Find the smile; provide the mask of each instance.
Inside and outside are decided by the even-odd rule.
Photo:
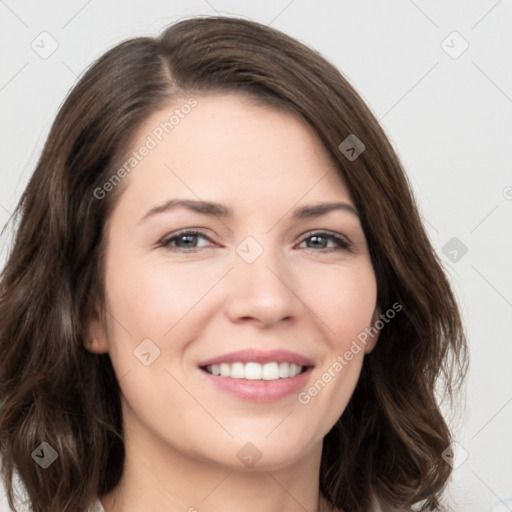
[[[230,377],[236,379],[259,380],[269,381],[294,377],[299,375],[305,371],[307,367],[288,362],[270,362],[262,364],[257,362],[236,362],[232,363],[224,363],[208,365],[201,369],[212,375],[223,377]]]
[[[299,353],[281,349],[267,350],[256,349],[252,348],[223,354],[199,362],[197,366],[202,376],[207,384],[218,390],[243,400],[255,402],[274,402],[294,395],[306,386],[312,375],[315,365],[312,359]]]

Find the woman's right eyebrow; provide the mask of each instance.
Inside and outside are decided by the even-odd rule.
[[[227,206],[218,202],[186,199],[170,199],[163,203],[153,207],[137,222],[140,224],[157,215],[169,212],[179,208],[185,208],[191,211],[205,215],[227,218],[233,217],[233,210]],[[321,216],[333,211],[338,210],[345,211],[354,215],[359,219],[359,214],[356,208],[351,204],[344,202],[330,202],[311,205],[303,206],[293,210],[292,217],[295,220],[313,218]]]

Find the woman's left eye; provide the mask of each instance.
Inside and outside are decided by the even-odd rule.
[[[307,249],[318,249],[322,252],[331,252],[339,250],[350,250],[350,243],[345,239],[332,233],[326,232],[315,232],[307,234],[306,238],[302,241],[300,245],[309,242],[314,244]],[[182,231],[165,238],[159,243],[159,246],[168,248],[172,250],[181,250],[194,249],[207,247],[211,244],[200,246],[197,245],[197,239],[201,238],[209,242],[212,242],[207,236],[197,231]],[[327,247],[329,242],[334,243],[334,246]]]
[[[331,252],[339,250],[350,250],[350,243],[345,239],[332,233],[326,232],[315,232],[313,233],[309,233],[302,243],[304,243],[309,240],[314,242],[317,248],[321,250],[321,252]],[[324,241],[329,241],[334,242],[335,246],[327,248]]]

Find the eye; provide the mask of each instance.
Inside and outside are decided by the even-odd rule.
[[[201,247],[197,245],[197,239],[202,238],[205,240],[212,241],[199,231],[191,230],[184,230],[166,237],[159,242],[159,247],[165,247],[171,250],[180,250],[195,249]]]
[[[196,249],[200,248],[211,247],[211,244],[199,246],[196,241],[200,238],[207,241],[211,241],[207,236],[200,232],[195,230],[184,230],[173,234],[166,237],[159,242],[159,247],[164,247],[174,251],[180,251],[180,250],[193,252]],[[350,250],[351,244],[345,239],[333,233],[322,231],[308,233],[301,245],[310,241],[314,245],[305,248],[310,249],[317,249],[321,252],[326,253],[342,250]],[[334,246],[326,247],[329,242],[334,243]]]
[[[317,232],[312,232],[308,233],[302,244],[309,241],[313,242],[313,246],[308,248],[318,249],[322,252],[332,252],[340,250],[348,250],[351,248],[351,244],[345,239],[333,233],[322,231]],[[330,241],[336,245],[328,248],[326,247],[326,243]]]

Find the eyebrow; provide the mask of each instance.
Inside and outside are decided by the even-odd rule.
[[[225,218],[230,218],[234,215],[232,209],[222,204],[209,201],[203,201],[184,199],[171,199],[162,204],[152,208],[139,220],[139,224],[157,215],[177,209],[176,208],[183,207],[189,210],[200,214]],[[338,210],[345,211],[354,215],[359,218],[359,213],[355,207],[345,202],[329,202],[305,206],[295,209],[292,214],[292,220],[299,220],[319,217],[333,211]]]

